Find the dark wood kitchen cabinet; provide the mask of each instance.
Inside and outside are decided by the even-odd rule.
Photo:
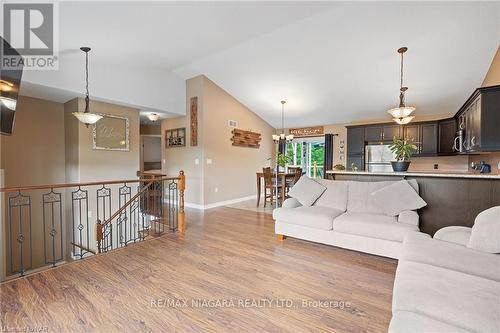
[[[377,125],[375,126],[365,126],[365,141],[370,142],[392,141],[394,137],[399,138],[401,135],[401,125]]]
[[[351,170],[353,164],[357,166],[358,170],[364,170],[364,162],[365,140],[365,127],[363,126],[355,127],[347,127],[347,154],[346,169]]]
[[[478,88],[474,92],[460,109],[455,117],[458,124],[461,124],[465,132],[464,139],[464,143],[465,153],[494,152],[500,150],[500,85],[495,86]]]
[[[438,154],[443,155],[449,155],[455,153],[455,146],[454,148],[456,134],[457,130],[457,124],[456,119],[452,118],[438,121]]]
[[[437,121],[435,122],[416,123],[404,126],[403,130],[404,136],[403,134],[404,139],[413,142],[417,146],[417,150],[414,156],[427,156],[436,155],[438,151],[438,126]]]
[[[419,150],[418,154],[422,156],[425,155],[433,155],[437,154],[438,150],[438,126],[437,122],[432,122],[430,123],[425,123],[420,125],[420,139]]]

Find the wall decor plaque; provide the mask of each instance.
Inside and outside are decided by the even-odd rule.
[[[322,126],[313,126],[315,127],[296,128],[290,129],[289,132],[291,134],[295,136],[293,137],[305,137],[316,136],[320,136],[324,134],[324,127]]]
[[[185,135],[186,131],[186,128],[175,128],[177,129],[173,129],[167,130],[165,132],[165,142],[166,148],[169,148],[182,147],[186,146],[186,139]]]
[[[112,115],[102,114],[103,118],[93,125],[93,149],[98,150],[105,150],[126,151],[130,151],[129,132],[129,118]]]
[[[198,98],[193,96],[190,100],[190,145],[193,146],[197,146],[198,142]]]
[[[232,132],[233,136],[231,139],[233,147],[234,146],[253,148],[257,148],[258,149],[260,147],[261,135],[260,133],[238,129],[235,128]]]

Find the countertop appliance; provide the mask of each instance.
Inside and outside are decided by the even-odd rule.
[[[389,148],[389,145],[383,144],[370,144],[365,146],[365,170],[371,172],[392,172],[393,170],[390,162],[396,160],[395,156]]]

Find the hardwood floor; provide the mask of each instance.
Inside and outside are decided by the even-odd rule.
[[[0,286],[1,328],[5,330],[15,327],[53,332],[336,332],[386,332],[391,314],[391,295],[397,261],[289,238],[281,242],[275,239],[273,219],[268,214],[232,208],[217,208],[206,212],[188,211],[186,235],[168,235],[37,274],[5,283]],[[303,304],[303,300],[316,301],[312,304]]]

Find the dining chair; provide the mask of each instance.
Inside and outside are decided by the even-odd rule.
[[[264,207],[266,207],[267,200],[270,199],[271,206],[274,202],[274,199],[278,200],[278,198],[276,198],[276,180],[270,167],[265,167],[264,169],[263,167],[264,181]],[[278,180],[278,185],[277,183],[278,188],[281,188],[281,180]]]
[[[286,184],[286,191],[288,194],[289,189],[295,185],[302,175],[302,168],[298,167],[294,167],[293,169],[294,177],[290,179],[287,179]],[[289,170],[291,169],[290,167]]]

